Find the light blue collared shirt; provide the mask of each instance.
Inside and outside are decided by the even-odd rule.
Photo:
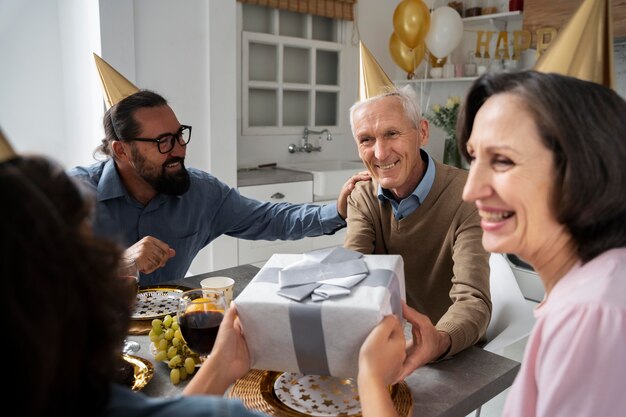
[[[390,201],[394,215],[397,220],[404,218],[411,214],[420,206],[427,196],[431,189],[434,182],[436,169],[434,162],[428,153],[424,150],[420,148],[420,154],[423,160],[427,165],[426,171],[422,179],[411,194],[399,202],[395,200],[393,196],[389,190],[383,189],[379,184],[377,197],[381,202]]]
[[[222,234],[249,240],[292,240],[332,233],[346,225],[345,221],[338,215],[336,203],[323,206],[308,204],[298,204],[262,202],[242,196],[237,189],[230,187],[208,173],[188,167],[191,183],[188,191],[180,196],[157,194],[145,207],[129,194],[124,186],[113,161],[109,160],[86,167],[77,167],[69,171],[70,175],[78,178],[91,189],[96,198],[95,215],[93,219],[94,233],[98,236],[113,239],[128,248],[146,236],[152,236],[166,243],[176,251],[176,255],[168,261],[166,265],[150,274],[141,274],[140,285],[152,285],[183,278],[196,254],[207,245]]]

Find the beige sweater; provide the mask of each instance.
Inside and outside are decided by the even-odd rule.
[[[378,184],[374,181],[358,183],[349,200],[345,247],[367,254],[401,254],[404,260],[407,304],[426,315],[436,324],[437,329],[447,332],[451,336],[452,344],[447,356],[453,355],[479,341],[484,335],[491,316],[491,305],[489,287],[489,254],[481,247],[482,232],[477,211],[474,205],[462,201],[462,192],[467,176],[466,171],[436,163],[436,175],[432,188],[420,207],[408,216],[396,221],[390,202],[382,203],[377,197]]]

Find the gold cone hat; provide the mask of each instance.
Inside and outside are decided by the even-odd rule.
[[[11,145],[3,134],[0,128],[0,163],[4,162],[17,156],[16,152],[14,150]]]
[[[585,0],[573,16],[561,30],[555,39],[535,65],[534,69],[541,72],[554,72],[601,84],[612,89],[615,82],[613,48],[613,38],[610,0]]]
[[[363,101],[368,99],[388,92],[394,88],[394,84],[380,66],[374,57],[361,40],[359,43],[360,54],[359,71],[359,101]]]
[[[94,57],[101,81],[103,89],[107,110],[125,98],[139,91],[137,87],[129,81],[103,59],[94,53]]]

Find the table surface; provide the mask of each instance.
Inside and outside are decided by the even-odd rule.
[[[470,347],[453,358],[419,368],[405,380],[411,390],[413,401],[413,416],[426,417],[464,417],[511,385],[520,367],[520,363],[476,347]],[[140,343],[141,349],[136,355],[146,358],[154,364],[155,375],[142,392],[149,396],[170,396],[180,394],[186,383],[174,385],[169,381],[169,369],[165,363],[156,363],[149,349],[150,340],[146,335],[127,337]],[[235,280],[234,293],[235,299],[260,269],[251,265],[243,265],[236,267],[190,277],[168,283],[193,287],[200,287],[199,282],[204,278],[212,276],[229,276]]]

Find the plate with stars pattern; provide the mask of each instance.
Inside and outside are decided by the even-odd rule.
[[[325,376],[309,375],[285,372],[280,375],[274,382],[274,392],[278,399],[288,407],[303,414],[318,417],[354,416],[361,416],[361,409],[356,380],[349,378],[340,378]]]
[[[174,316],[177,312],[177,308],[181,293],[192,288],[181,286],[174,286],[161,285],[157,286],[152,286],[140,287],[136,300],[135,309],[131,317],[134,320],[151,320],[157,318],[161,318],[168,314]]]

